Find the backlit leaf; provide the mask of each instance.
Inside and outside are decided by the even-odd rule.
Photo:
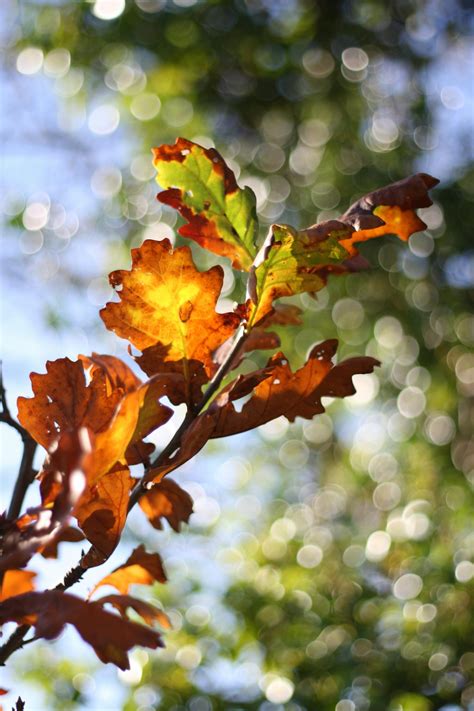
[[[162,529],[162,519],[166,519],[170,525],[175,531],[179,532],[182,522],[187,522],[193,510],[193,501],[189,494],[185,491],[175,482],[171,479],[166,479],[151,488],[139,501],[140,506],[148,518],[153,527],[157,529]]]
[[[199,452],[209,439],[241,433],[264,424],[283,415],[292,422],[297,416],[309,419],[325,410],[321,402],[322,397],[346,397],[356,392],[352,380],[354,374],[369,373],[380,363],[372,357],[354,357],[335,365],[331,362],[337,348],[337,340],[329,340],[314,347],[304,365],[293,373],[284,354],[278,353],[272,357],[265,368],[239,377],[222,390],[208,408],[192,422],[183,437],[179,448],[167,461],[147,473],[146,480],[159,482],[165,476]],[[234,406],[234,401],[252,394],[239,412]]]
[[[94,485],[89,487],[76,508],[75,515],[81,528],[94,548],[83,559],[81,564],[85,567],[92,567],[101,563],[110,556],[117,545],[126,520],[129,495],[135,480],[131,477],[128,467],[117,466],[101,477]]]
[[[295,295],[304,292],[315,292],[324,287],[327,281],[328,269],[333,265],[340,265],[349,255],[340,242],[343,236],[348,236],[350,230],[336,221],[331,221],[314,228],[298,231],[287,225],[273,225],[268,236],[255,261],[249,280],[249,292],[255,305],[249,316],[249,326],[259,322],[264,317],[271,312],[273,301],[281,297]]]
[[[0,602],[10,597],[22,594],[34,590],[34,585],[33,581],[37,574],[36,572],[21,570],[12,570],[14,569],[5,571],[1,587]]]
[[[105,610],[99,602],[87,602],[73,595],[59,591],[54,591],[30,592],[10,598],[0,604],[0,624],[10,621],[21,623],[32,621],[35,627],[36,636],[48,639],[54,639],[60,634],[66,624],[72,624],[84,640],[92,646],[100,660],[105,663],[110,662],[122,669],[129,669],[129,662],[127,652],[133,647],[138,645],[154,649],[163,645],[159,633],[152,629],[123,618]]]
[[[169,373],[181,378],[185,385],[185,397],[189,405],[199,397],[200,387],[214,372],[216,366],[212,359],[212,352],[236,330],[240,320],[236,313],[216,313],[216,303],[222,287],[223,271],[218,265],[206,272],[199,272],[194,265],[190,249],[186,246],[173,250],[168,240],[156,241],[146,240],[140,248],[132,250],[132,270],[111,272],[110,279],[113,286],[122,288],[119,292],[120,303],[109,302],[101,312],[101,316],[106,326],[144,352],[136,361],[150,375]]]
[[[236,269],[249,270],[256,253],[255,241],[257,234],[258,226],[255,207],[256,203],[255,196],[249,187],[242,189],[238,186],[233,173],[217,151],[213,148],[207,149],[183,138],[178,138],[174,145],[163,145],[153,150],[154,164],[157,171],[157,180],[166,190],[157,195],[160,201],[177,209],[188,222],[178,231],[182,235],[192,239],[205,248],[222,256],[229,257]]]
[[[330,274],[341,274],[368,266],[361,259],[355,244],[387,234],[395,234],[405,241],[414,233],[427,227],[416,214],[415,209],[430,206],[432,202],[427,191],[439,182],[427,174],[417,174],[368,194],[353,204],[339,220],[330,220],[299,231],[287,225],[273,225],[251,269],[248,290],[252,303],[247,319],[249,326],[259,323],[272,312],[273,302],[280,297],[290,296],[304,292],[316,292],[324,287]]]
[[[106,585],[110,585],[116,588],[121,594],[126,595],[131,585],[136,584],[149,585],[157,581],[161,583],[166,583],[166,577],[160,556],[155,553],[151,554],[146,552],[144,546],[140,544],[132,553],[125,563],[117,568],[99,582],[91,591],[90,596],[100,587]]]
[[[119,612],[121,616],[127,619],[127,609],[130,608],[140,615],[147,624],[152,625],[157,622],[164,628],[169,629],[171,624],[167,615],[162,610],[151,604],[129,595],[107,595],[95,601],[96,603],[101,605],[110,604]]]

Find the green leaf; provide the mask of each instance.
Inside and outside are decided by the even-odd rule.
[[[255,244],[258,228],[255,196],[250,188],[239,189],[234,175],[221,156],[214,148],[207,149],[184,138],[177,138],[175,145],[164,145],[153,149],[154,165],[157,171],[157,181],[167,189],[157,195],[160,201],[178,210],[188,223],[180,228],[179,233],[183,236],[193,239],[204,248],[231,259],[233,267],[237,269],[249,270],[257,252]]]
[[[315,292],[323,288],[331,271],[346,271],[342,263],[350,256],[339,240],[346,238],[352,231],[351,227],[337,221],[330,221],[311,228],[299,231],[288,225],[272,225],[269,234],[258,255],[252,268],[249,280],[249,293],[253,302],[249,316],[249,326],[255,325],[271,312],[273,301],[281,297],[294,295],[304,292]]]

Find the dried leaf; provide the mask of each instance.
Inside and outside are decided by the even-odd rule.
[[[292,422],[298,416],[309,420],[315,415],[325,411],[320,399],[325,396],[336,397],[345,397],[356,392],[351,379],[355,374],[372,372],[378,361],[369,357],[358,357],[349,359],[337,365],[333,365],[332,360],[337,348],[337,340],[329,340],[314,347],[311,352],[305,365],[293,373],[283,353],[275,354],[269,361],[265,370],[268,375],[254,387],[251,398],[245,403],[240,411],[236,410],[232,402],[246,394],[246,389],[240,381],[238,389],[232,385],[223,391],[210,408],[215,415],[216,422],[212,437],[221,437],[246,431],[257,427],[283,415]]]
[[[166,479],[151,488],[139,501],[140,506],[154,528],[159,529],[163,529],[162,520],[164,517],[175,531],[179,532],[182,522],[188,522],[190,516],[193,510],[193,501],[189,494],[185,491],[175,482],[171,479]]]
[[[116,547],[126,520],[129,495],[135,481],[131,476],[128,467],[118,466],[101,477],[93,486],[88,488],[76,509],[75,515],[81,528],[94,548],[86,554],[80,563],[85,567],[93,567],[102,563],[109,557]]]
[[[77,542],[82,541],[86,538],[83,533],[78,529],[70,526],[60,530],[55,536],[49,544],[48,544],[39,551],[44,558],[51,559],[56,559],[58,556],[58,549],[59,543],[66,542]]]
[[[48,479],[51,483],[49,505],[28,509],[27,513],[15,521],[9,521],[2,539],[2,556],[0,562],[0,570],[23,567],[34,554],[53,540],[62,528],[67,525],[74,508],[82,495],[85,487],[84,464],[89,443],[86,431],[82,428],[74,432],[65,432],[59,439],[55,450],[51,455],[48,465]]]
[[[0,624],[11,621],[21,624],[32,619],[37,636],[47,639],[54,639],[60,634],[66,624],[73,624],[83,639],[93,647],[99,659],[105,663],[110,662],[122,669],[129,669],[129,662],[127,652],[133,647],[138,645],[154,649],[163,645],[159,633],[149,628],[122,618],[103,609],[102,605],[94,602],[87,602],[75,596],[59,591],[30,592],[11,598],[0,604]]]
[[[100,587],[106,585],[110,585],[114,587],[122,594],[126,595],[133,584],[151,585],[156,581],[162,583],[166,583],[166,577],[160,556],[155,553],[151,554],[146,552],[144,546],[140,544],[132,553],[125,563],[117,568],[99,582],[91,591],[90,596]]]
[[[128,595],[109,595],[94,601],[101,605],[110,604],[119,612],[121,616],[127,619],[126,611],[129,607],[139,614],[147,624],[152,625],[157,622],[163,627],[167,629],[171,628],[171,624],[167,615],[160,609],[153,605],[144,601]]]
[[[255,194],[247,187],[240,190],[232,172],[218,152],[213,148],[207,149],[183,138],[178,138],[174,145],[165,145],[153,149],[154,163],[157,173],[157,180],[166,190],[157,196],[160,201],[177,209],[188,222],[178,231],[182,235],[192,239],[205,248],[222,256],[230,258],[234,268],[248,270],[252,263],[256,253],[255,241],[258,230]]]
[[[168,373],[180,376],[186,387],[185,400],[190,405],[200,396],[200,387],[216,371],[211,353],[236,330],[240,320],[236,313],[216,313],[216,303],[222,287],[223,271],[218,265],[206,272],[199,272],[193,263],[190,248],[182,247],[173,250],[168,240],[158,241],[146,240],[140,248],[132,250],[132,271],[121,270],[111,273],[110,280],[114,287],[121,287],[119,293],[121,302],[109,302],[101,312],[101,317],[107,327],[143,351],[143,355],[137,358],[137,362],[148,375]],[[171,392],[173,383],[172,379],[168,381]]]
[[[376,359],[369,357],[350,358],[336,365],[331,362],[337,347],[337,340],[328,340],[313,348],[305,365],[293,373],[284,355],[279,353],[272,357],[265,368],[240,376],[221,391],[208,408],[194,420],[186,431],[176,452],[163,464],[148,471],[146,481],[160,482],[165,476],[199,452],[209,439],[241,433],[264,424],[282,415],[293,421],[297,416],[310,419],[315,415],[324,412],[321,397],[345,397],[356,392],[351,379],[355,374],[372,372],[379,363]],[[238,412],[233,402],[252,393],[251,397]]]
[[[18,397],[18,419],[23,426],[37,442],[48,450],[57,439],[59,434],[68,430],[74,430],[83,426],[97,433],[110,421],[122,396],[121,391],[110,391],[102,374],[98,372],[87,386],[83,365],[79,360],[74,362],[67,358],[63,358],[46,363],[46,374],[32,373],[30,377],[34,396],[30,398]]]
[[[351,206],[341,218],[342,221],[353,226],[356,231],[352,233],[348,239],[342,241],[343,246],[352,254],[358,254],[354,244],[387,234],[393,234],[405,241],[415,232],[426,229],[426,225],[416,214],[415,209],[429,207],[433,203],[427,191],[439,184],[437,179],[427,174],[419,173],[370,193],[364,196]]]
[[[34,590],[34,585],[33,581],[37,574],[36,572],[21,570],[15,570],[11,569],[6,571],[4,575],[1,587],[0,602],[10,597],[22,594]]]

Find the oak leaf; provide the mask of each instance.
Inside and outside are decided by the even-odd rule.
[[[223,269],[217,265],[206,272],[197,271],[189,247],[172,248],[168,239],[160,241],[146,240],[141,247],[132,250],[132,271],[119,270],[111,273],[109,277],[112,285],[121,289],[118,293],[121,302],[109,302],[100,313],[105,326],[127,340],[144,353],[136,359],[141,368],[149,375],[168,373],[181,378],[185,386],[185,398],[189,405],[200,398],[200,387],[212,376],[216,367],[211,355],[236,329],[241,319],[234,313],[216,313],[216,304],[223,284]],[[174,402],[172,393],[169,398]]]
[[[426,225],[417,215],[415,210],[433,204],[427,191],[440,181],[426,174],[416,174],[404,180],[392,184],[364,196],[351,206],[341,218],[320,223],[299,231],[287,225],[273,225],[251,268],[248,286],[248,292],[253,304],[247,318],[248,326],[259,323],[271,313],[275,299],[305,292],[315,293],[324,287],[330,274],[341,274],[366,267],[368,263],[361,259],[355,244],[387,234],[395,234],[405,241],[415,232],[425,229]]]
[[[361,242],[387,234],[393,234],[405,241],[415,232],[426,229],[426,225],[416,214],[415,209],[429,207],[433,203],[427,191],[439,184],[439,180],[427,174],[419,173],[367,194],[351,205],[341,218],[342,222],[353,226],[355,230],[348,238],[342,241],[343,246],[352,254],[358,253],[353,243]]]
[[[166,576],[160,556],[155,553],[147,553],[143,545],[140,545],[134,550],[125,563],[118,567],[108,575],[101,580],[91,591],[90,596],[100,587],[106,585],[110,585],[116,588],[121,594],[126,595],[133,584],[149,585],[157,581],[161,583],[166,583]]]
[[[163,528],[162,520],[164,517],[175,531],[179,532],[182,522],[187,523],[193,510],[193,502],[191,496],[179,486],[176,482],[171,479],[166,479],[154,486],[141,497],[139,504],[147,517],[154,528],[159,529]]]
[[[265,368],[238,377],[220,392],[207,409],[192,422],[186,431],[176,452],[162,464],[149,470],[145,477],[146,481],[160,482],[165,476],[199,452],[209,439],[240,433],[264,424],[280,416],[284,416],[292,422],[297,416],[309,419],[325,410],[320,399],[324,397],[346,397],[356,392],[352,380],[355,374],[370,373],[380,362],[370,357],[354,357],[335,365],[331,362],[337,348],[337,340],[329,340],[313,347],[306,363],[293,373],[284,354],[279,353],[270,358]],[[239,412],[234,405],[235,400],[251,395]]]
[[[54,361],[47,361],[45,374],[31,373],[30,377],[34,396],[30,398],[22,397],[18,398],[18,419],[23,426],[38,443],[48,450],[60,434],[68,430],[74,430],[82,426],[98,432],[110,421],[122,396],[121,391],[107,389],[104,377],[94,377],[87,385],[83,365],[80,361],[72,361],[68,358],[61,358]]]
[[[286,296],[291,296],[305,292],[315,292],[323,288],[327,281],[328,270],[333,265],[339,265],[350,256],[341,243],[342,238],[349,235],[351,229],[334,220],[319,226],[299,231],[287,225],[272,225],[269,234],[256,258],[250,274],[248,289],[255,306],[252,310],[248,321],[249,327],[257,323],[270,313],[275,299]]]
[[[133,647],[138,645],[154,649],[163,645],[160,634],[154,630],[123,618],[105,610],[100,603],[88,602],[70,594],[55,590],[39,592],[30,592],[10,598],[0,604],[0,624],[11,621],[21,624],[31,622],[35,627],[36,636],[48,639],[54,639],[60,634],[66,624],[72,624],[84,640],[91,645],[99,658],[104,663],[111,662],[123,670],[129,668],[128,651]]]
[[[140,615],[147,624],[152,625],[157,621],[164,628],[169,629],[171,625],[169,618],[162,610],[151,604],[129,595],[107,595],[95,601],[99,605],[111,604],[122,616],[127,619],[127,609],[130,608]]]
[[[256,253],[255,240],[257,236],[256,201],[254,193],[247,187],[240,189],[234,175],[221,156],[214,148],[207,149],[184,138],[177,138],[175,145],[164,145],[153,149],[154,164],[157,171],[157,181],[167,189],[157,195],[160,201],[175,208],[188,222],[178,230],[181,235],[192,239],[205,248],[222,256],[230,258],[235,269],[249,270]]]
[[[75,510],[75,515],[82,530],[88,539],[93,545],[93,549],[88,552],[81,562],[84,567],[93,567],[102,563],[108,558],[115,549],[119,541],[126,520],[130,492],[135,482],[131,476],[128,468],[118,465],[102,476],[93,486],[88,487]]]

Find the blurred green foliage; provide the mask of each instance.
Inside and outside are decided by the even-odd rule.
[[[390,238],[363,247],[375,270],[334,281],[317,298],[294,300],[305,308],[304,326],[281,332],[283,349],[296,366],[315,341],[338,335],[341,356],[367,353],[381,359],[383,369],[358,381],[359,394],[347,403],[333,403],[327,415],[288,427],[279,421],[242,441],[211,446],[190,473],[207,491],[192,483],[203,522],[182,535],[192,559],[180,564],[171,556],[169,585],[156,592],[175,624],[165,650],[152,656],[138,651],[131,672],[118,680],[126,691],[125,711],[244,709],[303,711],[421,711],[474,709],[474,575],[472,407],[473,382],[472,241],[474,182],[468,149],[469,123],[455,119],[469,103],[466,84],[469,5],[459,0],[335,1],[297,0],[98,0],[94,2],[12,2],[7,62],[17,81],[45,81],[57,100],[53,134],[70,151],[64,177],[92,200],[71,235],[64,232],[67,219],[53,221],[62,195],[51,195],[46,222],[38,199],[10,200],[5,210],[11,235],[22,244],[22,265],[55,250],[59,253],[54,281],[43,268],[44,288],[57,297],[72,284],[105,301],[107,288],[66,256],[76,243],[86,244],[89,225],[101,236],[102,271],[128,261],[128,249],[148,237],[174,236],[175,216],[156,202],[149,148],[182,135],[207,145],[214,143],[242,181],[256,192],[262,223],[285,222],[301,227],[339,215],[359,195],[421,169],[442,178],[433,207],[421,212],[429,231],[412,237],[408,247]],[[34,672],[51,708],[98,708],[92,674],[46,658],[43,671]],[[208,546],[209,533],[218,590],[192,556]],[[227,299],[241,298],[241,284],[234,283],[227,268]],[[67,315],[49,310],[49,323],[59,327]],[[193,247],[201,267],[215,259]],[[41,249],[30,248],[41,231]]]

